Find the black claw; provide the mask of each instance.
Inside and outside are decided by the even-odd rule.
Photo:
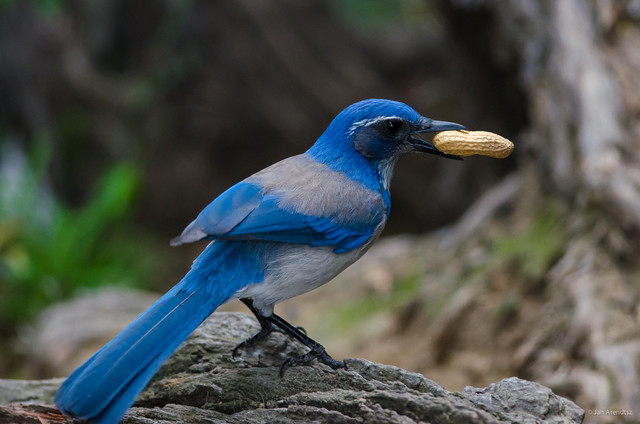
[[[286,358],[280,366],[279,375],[282,378],[286,369],[300,365],[307,365],[315,359],[324,364],[327,365],[333,369],[346,368],[345,364],[332,358],[321,345],[304,354],[300,355],[291,355]]]
[[[310,349],[306,354],[298,355],[291,355],[286,358],[280,366],[279,374],[282,378],[287,368],[300,365],[305,365],[316,359],[320,362],[331,367],[333,369],[346,368],[345,364],[332,358],[326,351],[324,347],[309,337],[307,335],[305,330],[301,327],[295,327],[277,315],[272,313],[271,315],[264,315],[257,309],[253,305],[253,299],[240,299],[250,310],[256,317],[261,325],[261,330],[255,335],[236,346],[233,351],[233,357],[235,357],[239,349],[252,345],[265,337],[274,330],[280,331],[298,341]]]

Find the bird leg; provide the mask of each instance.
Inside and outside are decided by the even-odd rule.
[[[275,327],[272,323],[253,306],[253,301],[250,299],[240,299],[251,311],[259,322],[261,326],[259,332],[240,343],[235,347],[232,353],[232,357],[235,358],[239,350],[248,347],[250,347],[266,338],[271,332],[275,331],[284,332],[279,327]],[[306,330],[298,325],[296,328],[306,335]]]
[[[329,366],[333,369],[341,368],[345,367],[344,363],[334,359],[328,354],[323,346],[309,337],[298,329],[287,322],[276,314],[273,314],[267,318],[271,323],[279,328],[285,333],[296,339],[306,346],[311,350],[305,354],[299,355],[289,355],[283,362],[279,370],[280,377],[283,377],[285,370],[289,367],[308,364],[315,359]]]
[[[283,362],[279,370],[280,377],[283,377],[285,370],[290,367],[301,365],[305,365],[316,359],[334,369],[346,367],[343,363],[334,359],[328,354],[323,346],[309,337],[298,327],[292,325],[282,318],[275,314],[268,316],[263,315],[254,307],[252,299],[241,299],[256,317],[261,325],[261,330],[255,335],[239,344],[234,350],[234,356],[239,348],[252,345],[256,342],[264,338],[274,330],[278,330],[297,340],[310,349],[306,354],[298,355],[289,355]]]
[[[236,345],[232,352],[232,357],[235,358],[239,350],[252,346],[264,339],[276,329],[273,324],[266,319],[253,305],[253,301],[250,299],[240,299],[250,310],[254,314],[256,318],[259,322],[261,326],[259,332],[248,338]]]

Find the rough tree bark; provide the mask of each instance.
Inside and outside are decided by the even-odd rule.
[[[323,365],[306,366],[289,369],[283,378],[278,377],[279,365],[287,354],[299,348],[280,333],[274,334],[262,345],[249,351],[244,351],[239,359],[233,360],[230,355],[234,345],[259,330],[257,322],[247,314],[214,313],[181,347],[161,369],[124,418],[123,423],[191,423],[200,422],[223,423],[293,423],[300,422],[363,423],[415,423],[419,422],[472,424],[477,423],[536,423],[542,421],[559,424],[580,423],[585,413],[572,402],[556,395],[542,385],[515,378],[507,379],[482,389],[469,387],[460,393],[447,392],[441,386],[419,374],[359,359],[346,360],[347,370],[333,370]],[[55,391],[62,379],[44,381],[0,380],[0,423],[78,422],[62,416],[50,405]]]

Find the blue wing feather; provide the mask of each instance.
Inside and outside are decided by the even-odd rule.
[[[263,196],[261,188],[255,185],[244,182],[240,182],[224,192],[202,210],[196,219],[197,226],[208,234],[213,236],[227,233],[235,227],[259,206],[262,201]]]
[[[346,222],[337,222],[334,217],[320,216],[311,216],[286,209],[280,206],[280,198],[272,193],[265,194],[261,186],[245,181],[237,184],[226,191],[205,208],[179,238],[186,242],[207,239],[258,240],[304,244],[315,246],[334,246],[334,253],[343,253],[359,247],[371,237],[384,218],[382,212],[374,215],[375,219],[360,223],[355,217]],[[195,231],[199,237],[191,236]]]

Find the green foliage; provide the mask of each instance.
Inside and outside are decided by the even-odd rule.
[[[554,206],[550,205],[537,213],[528,227],[519,234],[495,240],[493,246],[493,255],[499,266],[515,266],[523,276],[532,280],[536,280],[543,277],[553,262],[559,255],[564,244],[564,232],[562,226],[561,215]]]
[[[32,0],[31,3],[37,11],[45,15],[52,15],[60,13],[64,6],[65,0]],[[15,0],[0,0],[0,11],[13,7],[19,1]]]
[[[49,143],[39,142],[26,160],[20,160],[20,154],[13,158],[14,165],[10,176],[2,169],[0,199],[0,328],[2,332],[31,317],[45,306],[55,301],[72,295],[78,287],[94,287],[106,284],[124,284],[140,286],[146,281],[153,262],[140,236],[127,230],[132,210],[131,206],[139,187],[140,175],[132,165],[124,164],[114,166],[105,173],[88,201],[80,208],[70,208],[55,198],[44,182],[49,155]],[[3,153],[10,154],[5,144]],[[3,168],[10,159],[5,158]]]
[[[340,16],[348,23],[355,27],[367,30],[374,30],[387,29],[393,27],[398,27],[411,26],[416,29],[423,28],[438,24],[432,20],[433,13],[431,9],[434,6],[428,2],[420,0],[333,0],[330,4],[339,16]]]
[[[409,275],[396,282],[388,293],[382,295],[373,293],[369,296],[353,301],[349,305],[339,309],[335,314],[337,324],[333,327],[342,328],[350,328],[363,321],[369,320],[374,315],[382,312],[387,313],[392,310],[401,307],[413,299],[420,286],[420,280],[418,276],[413,275]]]
[[[45,14],[56,14],[60,13],[64,5],[64,0],[35,0],[35,4],[38,10]]]
[[[502,298],[498,306],[497,313],[498,318],[505,322],[513,319],[517,314],[523,302],[522,294],[512,291],[505,294]]]

